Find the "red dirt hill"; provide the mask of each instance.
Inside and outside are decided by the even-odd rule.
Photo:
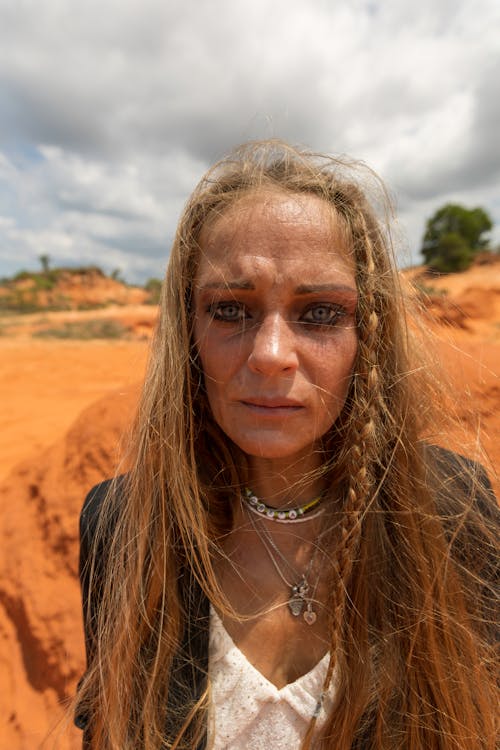
[[[81,309],[112,304],[142,304],[148,300],[149,294],[145,289],[128,285],[116,278],[107,277],[98,267],[86,267],[80,269],[62,268],[49,270],[39,273],[22,272],[12,279],[3,282],[0,286],[0,308],[27,312],[32,309]]]
[[[94,484],[115,471],[120,438],[130,419],[136,400],[136,392],[120,393],[107,396],[83,411],[63,439],[39,455],[38,460],[20,464],[1,487],[0,562],[2,573],[0,580],[0,705],[2,747],[19,750],[35,750],[61,715],[61,708],[72,694],[77,680],[84,666],[80,611],[80,595],[77,580],[78,532],[77,521],[84,494]],[[64,735],[58,748],[76,749],[81,741],[80,733],[75,730]]]

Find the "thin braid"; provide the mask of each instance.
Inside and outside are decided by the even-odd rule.
[[[363,510],[367,505],[373,481],[371,465],[375,450],[377,404],[381,401],[380,384],[377,369],[376,348],[379,319],[377,314],[374,290],[374,267],[372,241],[364,217],[359,215],[361,230],[356,250],[359,272],[358,284],[362,299],[358,316],[358,366],[354,376],[355,407],[357,414],[352,427],[346,465],[348,480],[343,519],[334,564],[334,585],[332,593],[333,608],[331,622],[330,660],[321,693],[301,746],[301,750],[310,750],[317,721],[337,664],[341,645],[347,585],[361,533],[361,518]]]

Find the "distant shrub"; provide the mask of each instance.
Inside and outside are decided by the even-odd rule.
[[[115,281],[117,281],[123,284],[126,284],[122,274],[122,270],[119,268],[114,268],[109,275],[109,278]]]
[[[160,279],[151,278],[153,279],[148,279],[144,285],[144,289],[148,292],[148,296],[145,301],[147,305],[157,305],[160,300],[161,290],[164,282]]]
[[[3,282],[7,283],[11,281],[16,281],[23,280],[29,278],[33,275],[33,273],[23,269],[15,274],[11,279],[7,278],[3,279]]]
[[[50,271],[45,274],[39,274],[34,277],[35,286],[37,290],[46,291],[52,290],[57,284],[57,275]]]
[[[34,333],[33,336],[37,338],[47,338],[70,339],[86,340],[99,339],[118,339],[128,337],[129,333],[128,329],[121,323],[117,321],[109,319],[94,319],[92,320],[73,322],[67,322],[58,327],[43,329]]]
[[[144,288],[148,293],[148,298],[145,300],[146,304],[150,304],[155,305],[159,303],[161,292],[163,282],[157,278],[151,278],[145,283]]]
[[[90,266],[74,267],[62,267],[58,270],[65,273],[75,275],[97,275],[103,277],[107,276],[100,267],[93,265]]]
[[[79,302],[76,306],[76,310],[81,311],[86,311],[102,309],[106,308],[108,306],[108,302],[91,302],[85,301],[83,302]]]
[[[431,285],[429,285],[421,281],[416,281],[413,283],[413,287],[417,292],[420,296],[435,297],[444,297],[449,294],[448,290],[443,288],[437,288]]]
[[[33,287],[38,290],[51,290],[56,285],[60,274],[59,269],[51,269],[44,272],[35,272],[21,271],[14,276],[11,282],[7,281],[7,285],[13,282],[26,281],[33,281]]]
[[[32,288],[28,290],[21,290],[13,288],[6,294],[0,295],[0,314],[29,314],[44,311],[59,311],[66,310],[70,308],[68,301],[63,295],[59,295],[57,299],[52,301],[50,305],[40,303],[36,288]]]
[[[64,266],[49,268],[44,271],[35,272],[24,270],[19,271],[10,279],[2,280],[7,283],[10,281],[20,281],[29,279],[35,281],[42,279],[49,280],[55,284],[59,280],[61,276],[68,275],[97,275],[103,277],[107,276],[100,267],[94,265],[89,266],[74,266],[76,267]],[[113,278],[113,274],[109,277]]]

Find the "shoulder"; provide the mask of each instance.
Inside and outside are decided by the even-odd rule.
[[[101,572],[105,564],[107,550],[125,490],[126,475],[122,475],[113,479],[106,480],[94,486],[87,494],[80,514],[79,525],[80,546],[79,555],[79,572],[82,585],[85,594],[87,579],[90,574],[91,561],[94,560],[97,565],[97,569]]]
[[[426,461],[427,481],[434,494],[436,505],[436,512],[440,516],[449,539],[453,539],[453,548],[460,557],[472,552],[474,546],[483,547],[494,539],[500,526],[500,507],[485,469],[480,463],[452,451],[433,445],[427,445],[426,450]]]
[[[446,511],[450,502],[455,505],[461,501],[480,513],[498,520],[500,510],[485,468],[478,462],[448,449],[435,445],[425,446],[426,466],[429,482],[435,486],[438,506],[438,511]]]
[[[437,514],[440,518],[452,557],[463,569],[474,573],[484,581],[497,581],[499,576],[497,542],[500,525],[500,508],[494,493],[485,468],[479,463],[454,452],[435,446],[427,446],[429,483],[434,492]]]
[[[479,472],[487,479],[486,473],[484,467],[480,464],[472,459],[441,446],[430,444],[426,444],[424,449],[427,463],[436,465],[442,470],[448,473],[452,477],[463,480],[469,475],[471,471],[474,473]]]
[[[81,541],[93,538],[101,516],[105,502],[112,496],[118,502],[125,489],[126,474],[113,479],[108,479],[94,486],[88,493],[85,499],[80,515],[80,535]]]
[[[80,536],[88,534],[91,529],[95,529],[104,500],[108,494],[113,481],[112,479],[108,479],[94,486],[87,494],[80,514]]]
[[[498,551],[498,531],[500,527],[500,508],[485,469],[481,464],[451,451],[435,446],[428,446],[429,467],[433,467],[436,477],[436,509],[442,523],[450,555],[462,579],[464,591],[468,592],[475,618],[490,642],[495,642],[497,635],[498,612],[496,608],[497,590],[500,575]]]

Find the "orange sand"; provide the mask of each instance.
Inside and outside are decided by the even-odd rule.
[[[117,389],[127,390],[131,384],[140,381],[143,374],[148,345],[143,341],[97,341],[83,342],[19,338],[1,338],[0,343],[0,378],[2,402],[0,440],[0,481],[5,478],[12,468],[20,461],[37,455],[65,433],[83,409],[105,393]]]

